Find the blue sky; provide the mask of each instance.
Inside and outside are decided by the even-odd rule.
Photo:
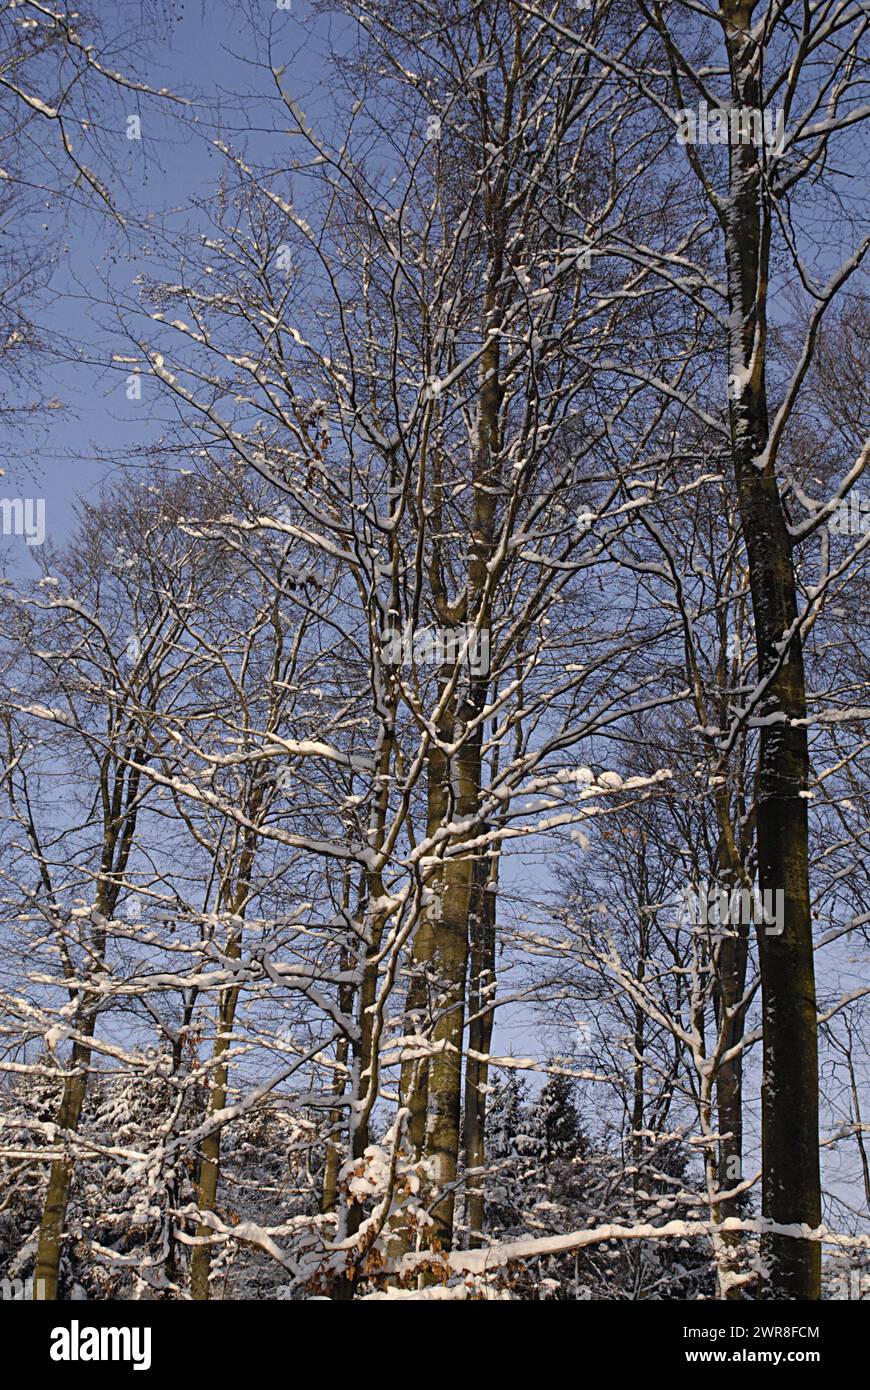
[[[106,112],[102,133],[102,159],[92,161],[131,223],[127,232],[91,200],[75,196],[64,209],[43,202],[25,223],[28,243],[54,257],[53,273],[33,315],[49,352],[38,363],[33,385],[15,388],[16,405],[47,398],[53,407],[20,427],[7,423],[0,434],[3,496],[45,496],[48,540],[61,543],[70,533],[77,496],[92,496],[121,469],[130,469],[129,450],[158,441],[169,417],[155,383],[144,381],[141,401],[127,400],[124,373],[111,365],[112,354],[130,347],[117,333],[106,290],[123,297],[135,294],[135,280],[160,256],[161,232],[203,225],[195,201],[210,202],[225,164],[212,142],[218,128],[239,148],[252,147],[278,165],[290,155],[274,125],[274,105],[267,100],[267,75],[254,66],[255,48],[246,7],[261,28],[271,27],[274,49],[288,69],[284,82],[312,114],[327,115],[332,98],[322,57],[327,25],[321,20],[312,35],[310,7],[296,0],[292,14],[268,0],[247,7],[211,1],[207,4],[173,6],[173,23],[155,33],[150,52],[129,54],[138,78],[186,98],[185,108],[123,92]],[[7,567],[29,569],[33,556],[19,537],[0,537],[0,554]],[[142,139],[128,139],[128,117],[139,115]],[[153,224],[153,236],[133,219]]]

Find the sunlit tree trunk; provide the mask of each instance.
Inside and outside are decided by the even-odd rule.
[[[211,1089],[205,1119],[210,1119],[226,1106],[228,1071],[226,1055],[230,1045],[240,991],[238,985],[222,992],[218,1007],[217,1030],[212,1058]],[[197,1206],[201,1212],[215,1212],[220,1171],[221,1131],[218,1127],[203,1139],[200,1149],[200,1161],[197,1194]],[[212,1230],[207,1223],[202,1222],[197,1226],[196,1235],[203,1243],[195,1246],[191,1260],[191,1296],[195,1301],[209,1299],[209,1283],[211,1248],[206,1242]],[[240,954],[240,942],[237,934],[228,944],[226,953],[227,959],[238,959]]]

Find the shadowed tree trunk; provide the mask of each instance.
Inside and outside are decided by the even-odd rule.
[[[747,550],[760,679],[766,684],[758,714],[762,716],[758,781],[757,842],[759,889],[783,894],[785,928],[779,936],[762,926],[759,931],[763,1019],[762,1141],[764,1215],[773,1222],[819,1225],[821,1216],[818,1138],[818,1081],[817,1022],[808,869],[807,783],[809,770],[804,669],[801,636],[795,629],[798,606],[791,542],[774,469],[764,455],[769,434],[765,368],[767,331],[766,308],[771,215],[762,178],[763,159],[754,144],[730,145],[730,187],[724,213],[731,333],[731,411],[732,452],[743,534]],[[820,1297],[820,1245],[816,1242],[773,1235],[765,1240],[770,1296],[811,1301]],[[761,55],[751,27],[754,4],[722,3],[735,107],[759,110],[762,102],[758,73]]]
[[[728,933],[719,944],[716,965],[716,990],[714,1001],[717,1024],[724,1036],[722,1053],[739,1046],[744,1034],[745,1012],[739,1005],[745,990],[749,937],[749,927],[741,923],[729,923]],[[716,1096],[719,1133],[722,1137],[719,1143],[718,1187],[726,1192],[743,1180],[743,1065],[742,1052],[734,1056],[718,1062],[716,1074]],[[721,1220],[741,1215],[738,1201],[725,1200],[719,1204],[718,1215]],[[740,1242],[740,1235],[722,1237],[734,1251],[733,1264],[735,1268]],[[729,1300],[741,1299],[741,1286],[728,1283],[725,1296]],[[726,1023],[725,1016],[727,1011],[734,1011]]]
[[[213,1052],[213,1079],[206,1115],[208,1120],[226,1106],[228,1071],[226,1055],[230,1045],[240,991],[239,985],[220,991],[216,1034]],[[200,1150],[197,1202],[200,1212],[215,1211],[220,1172],[221,1130],[220,1126],[203,1139]],[[246,831],[238,862],[234,889],[226,882],[226,909],[234,919],[243,916],[251,893],[251,877],[257,850],[257,833],[256,829]],[[191,1262],[191,1296],[196,1301],[209,1299],[211,1248],[205,1239],[211,1234],[211,1226],[200,1222],[195,1233],[204,1242],[194,1247]],[[263,808],[264,786],[261,782],[249,801],[248,817],[257,825]],[[234,928],[229,935],[224,955],[231,960],[238,960],[241,954],[242,938],[241,929]]]

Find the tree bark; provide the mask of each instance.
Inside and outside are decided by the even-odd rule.
[[[818,1133],[817,1023],[808,863],[806,691],[801,636],[794,629],[798,607],[792,549],[774,467],[763,457],[768,438],[768,415],[765,379],[766,317],[770,224],[758,148],[750,144],[730,146],[731,174],[724,218],[731,324],[731,411],[732,452],[743,535],[747,549],[760,679],[766,682],[761,714],[757,831],[759,889],[783,893],[785,929],[777,936],[762,925],[758,932],[762,986],[763,1035],[762,1129],[763,1213],[771,1222],[818,1227],[821,1217]],[[820,1245],[816,1242],[774,1235],[765,1240],[768,1294],[775,1298],[814,1300],[820,1297]],[[750,29],[754,4],[722,1],[735,107],[760,109],[759,46]]]

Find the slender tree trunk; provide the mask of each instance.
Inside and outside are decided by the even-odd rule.
[[[379,1086],[379,1054],[381,1021],[376,1008],[380,970],[380,951],[387,919],[381,909],[372,907],[384,898],[382,871],[374,869],[366,877],[361,910],[368,922],[358,982],[356,1019],[357,1031],[352,1048],[353,1059],[348,1144],[349,1159],[356,1162],[362,1161],[370,1141],[370,1119],[377,1099]],[[394,689],[389,691],[380,710],[381,726],[377,756],[378,793],[372,813],[369,834],[372,849],[378,854],[383,848],[390,791],[389,787],[395,744],[395,719],[396,695]],[[335,1301],[352,1301],[362,1270],[364,1251],[356,1250],[348,1267],[333,1281],[332,1296]],[[342,1194],[340,1204],[339,1239],[347,1239],[356,1235],[362,1223],[363,1204],[349,1201],[347,1194]],[[392,601],[398,608],[395,593]]]
[[[635,1007],[633,1045],[634,1059],[632,1097],[632,1135],[631,1148],[634,1166],[633,1187],[635,1192],[640,1184],[641,1176],[639,1166],[643,1151],[643,1132],[645,1109],[645,1067],[644,1060],[646,1015],[639,1004]],[[643,987],[644,975],[644,962],[642,956],[638,962],[636,977],[640,986]]]
[[[338,1187],[338,1175],[341,1164],[341,1146],[331,1137],[327,1142],[320,1210],[324,1214],[334,1211],[336,1206]],[[347,1037],[341,1037],[336,1046],[336,1076],[333,1088],[336,1096],[341,1097],[344,1093],[346,1085],[344,1071],[349,1053],[349,1047]],[[331,1130],[333,1135],[339,1131],[342,1123],[343,1111],[337,1107],[330,1112]]]
[[[634,1061],[632,1091],[632,1129],[631,1150],[634,1166],[633,1187],[636,1192],[640,1179],[640,1165],[644,1144],[642,1135],[645,1115],[645,1069],[646,1015],[639,1002],[635,1007],[634,1020],[633,1051]],[[643,991],[648,957],[649,922],[645,911],[650,900],[647,860],[647,837],[642,831],[639,839],[638,942],[635,975],[639,994]]]
[[[353,1050],[353,1081],[349,1141],[349,1156],[352,1161],[362,1161],[370,1141],[370,1118],[378,1092],[378,1072],[379,1024],[375,1012],[379,975],[378,962],[385,921],[380,915],[371,917],[369,936],[358,997],[357,1024],[358,1031]],[[349,1301],[353,1299],[357,1283],[362,1273],[362,1252],[356,1252],[346,1274],[340,1275],[334,1282],[332,1296],[335,1301]],[[340,1238],[345,1239],[356,1235],[362,1223],[364,1207],[362,1203],[350,1201],[342,1196]],[[369,902],[377,901],[383,894],[383,885],[378,875],[373,875],[369,895]]]
[[[338,1178],[343,1147],[335,1138],[341,1131],[344,1115],[343,1107],[337,1106],[330,1111],[331,1132],[327,1142],[320,1210],[324,1215],[335,1210],[338,1197]],[[346,1034],[338,1040],[336,1047],[336,1069],[333,1090],[337,1098],[343,1097],[346,1089],[346,1066],[349,1055],[349,1043]],[[343,1016],[349,1018],[353,1007],[353,984],[343,984],[338,988],[339,1007]],[[350,901],[350,875],[346,873],[343,894],[343,910],[349,913]],[[343,949],[340,958],[340,967],[343,973],[351,971],[351,958],[349,950]]]
[[[214,1064],[212,1085],[206,1114],[209,1118],[222,1110],[226,1104],[228,1068],[225,1056],[229,1048],[240,992],[238,985],[221,991],[218,1006],[217,1033],[212,1057]],[[220,1156],[222,1140],[222,1128],[218,1127],[203,1140],[200,1151],[197,1202],[200,1212],[215,1211],[220,1173]],[[247,829],[239,861],[234,890],[227,881],[219,898],[235,918],[243,915],[249,898],[251,875],[255,860],[257,842],[255,830]],[[191,1296],[195,1301],[208,1300],[211,1247],[206,1243],[194,1247],[191,1263]],[[241,929],[231,931],[224,954],[231,960],[237,960],[241,957],[242,937]],[[262,805],[264,792],[262,783],[254,794],[248,807],[250,818],[256,822]],[[205,1223],[200,1223],[195,1234],[202,1239],[211,1234],[211,1228]]]
[[[721,1190],[729,1190],[743,1179],[743,1070],[742,1055],[739,1051],[736,1056],[719,1062],[716,1075],[716,1093],[718,1128],[720,1134],[718,1184]],[[730,923],[731,934],[721,941],[717,957],[717,992],[715,1000],[718,1025],[724,1034],[723,1053],[738,1046],[744,1034],[744,1011],[736,1007],[744,993],[747,964],[749,931],[745,924]],[[718,1215],[721,1220],[740,1215],[740,1202],[725,1200],[719,1205]],[[722,1237],[733,1252],[732,1268],[735,1273],[741,1240],[739,1233]],[[740,1300],[741,1285],[728,1283],[725,1294],[727,1300]],[[726,1023],[726,1011],[735,1011]]]
[[[468,1054],[466,1061],[463,1131],[469,1237],[469,1248],[481,1246],[485,1211],[485,1136],[488,1063],[485,1059],[490,1050],[494,1019],[492,992],[495,981],[495,918],[496,912],[495,871],[497,857],[481,854],[474,864],[470,921],[469,1002]]]
[[[230,1044],[240,989],[236,986],[222,993],[218,1010],[218,1029],[213,1054],[214,1067],[212,1084],[207,1111],[207,1119],[224,1109],[227,1095],[228,1067],[225,1057]],[[221,1131],[218,1127],[201,1142],[197,1203],[201,1212],[215,1211],[220,1168]],[[194,1247],[191,1262],[191,1296],[195,1301],[206,1300],[210,1297],[209,1280],[211,1257],[211,1247],[204,1243]],[[196,1236],[204,1240],[211,1234],[211,1227],[201,1222],[196,1229]],[[237,959],[240,953],[239,942],[230,943],[227,955],[232,959]]]

